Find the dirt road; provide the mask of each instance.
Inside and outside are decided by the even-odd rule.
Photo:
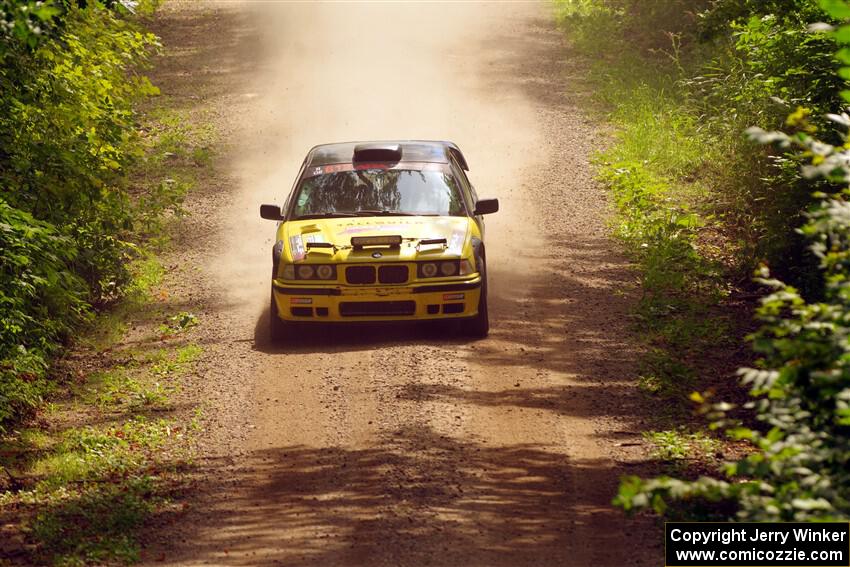
[[[171,53],[155,77],[167,95],[201,103],[224,125],[228,142],[217,174],[191,204],[195,213],[184,231],[180,261],[191,278],[207,334],[207,370],[195,386],[205,397],[208,454],[202,496],[145,554],[155,564],[346,566],[612,566],[660,564],[658,536],[644,520],[627,519],[609,505],[620,475],[633,472],[642,458],[639,397],[634,387],[636,354],[626,327],[635,276],[607,234],[605,193],[593,183],[587,159],[601,138],[579,109],[581,68],[572,61],[544,3],[207,3],[200,7],[169,7],[158,26]],[[258,219],[259,203],[283,201],[307,149],[318,142],[385,138],[451,139],[464,150],[479,195],[500,197],[502,210],[487,223],[492,335],[478,343],[453,338],[438,330],[378,327],[355,331],[322,329],[280,347],[266,341],[272,224]]]

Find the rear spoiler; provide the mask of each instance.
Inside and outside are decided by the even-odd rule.
[[[401,161],[402,155],[401,146],[398,144],[359,144],[354,147],[353,160],[354,163],[361,162],[397,162]]]

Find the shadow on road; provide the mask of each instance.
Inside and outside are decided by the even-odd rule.
[[[461,345],[469,343],[470,339],[460,336],[449,322],[428,321],[422,322],[405,321],[382,323],[353,322],[336,324],[320,323],[303,323],[294,325],[291,337],[279,342],[272,342],[269,336],[269,325],[270,309],[266,308],[258,318],[254,331],[254,349],[267,354],[326,353],[366,350],[395,345],[433,344],[448,345]]]
[[[576,565],[570,556],[610,558],[606,544],[626,537],[614,522],[590,541],[576,541],[574,534],[580,526],[612,512],[599,505],[600,493],[577,493],[565,469],[593,478],[612,475],[611,464],[590,460],[565,462],[563,454],[551,453],[538,446],[521,445],[489,447],[481,443],[442,436],[426,426],[413,426],[389,434],[372,448],[360,450],[336,447],[317,448],[294,446],[257,451],[249,455],[250,468],[241,468],[239,486],[213,482],[209,493],[216,496],[208,513],[216,517],[215,528],[186,543],[182,553],[198,562],[221,562],[231,565],[282,564],[293,566],[433,565],[474,566]]]

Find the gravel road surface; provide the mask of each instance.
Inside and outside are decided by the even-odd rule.
[[[210,1],[168,4],[154,26],[168,49],[153,78],[163,91],[224,132],[215,165],[189,203],[193,213],[178,239],[177,262],[205,332],[205,370],[189,390],[203,401],[205,429],[202,482],[186,513],[146,544],[145,558],[155,565],[422,566],[620,566],[661,564],[660,535],[646,518],[628,518],[609,505],[621,475],[638,472],[645,457],[640,435],[642,408],[635,384],[637,351],[629,332],[628,313],[636,293],[636,277],[608,230],[605,191],[593,181],[589,158],[605,137],[581,109],[587,94],[580,63],[574,61],[545,3],[310,3]],[[355,329],[318,329],[284,345],[272,345],[266,338],[273,224],[258,218],[259,203],[283,202],[307,149],[320,142],[390,138],[450,139],[464,150],[478,194],[501,199],[501,212],[486,219],[492,331],[485,341],[460,340],[443,329],[375,326]]]

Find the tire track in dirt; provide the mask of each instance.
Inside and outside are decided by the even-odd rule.
[[[628,264],[606,234],[604,192],[592,182],[588,158],[600,133],[581,115],[580,67],[571,63],[560,33],[553,29],[545,4],[351,4],[216,3],[215,17],[235,34],[230,58],[207,62],[233,78],[213,98],[226,107],[232,133],[227,166],[236,189],[223,188],[207,206],[215,221],[203,256],[193,258],[204,271],[198,283],[208,298],[209,372],[202,391],[208,394],[210,439],[201,498],[164,541],[150,544],[149,553],[166,564],[341,566],[380,565],[568,566],[658,564],[658,536],[645,519],[626,519],[609,505],[621,473],[644,458],[636,437],[642,419],[634,382],[636,353],[625,328],[634,285]],[[364,329],[319,329],[283,346],[270,346],[265,338],[272,225],[257,220],[258,203],[282,201],[308,147],[337,139],[452,138],[465,151],[479,195],[500,197],[503,210],[486,225],[493,329],[490,339],[473,343],[453,338],[442,329],[371,326]],[[237,72],[242,59],[252,72]]]

